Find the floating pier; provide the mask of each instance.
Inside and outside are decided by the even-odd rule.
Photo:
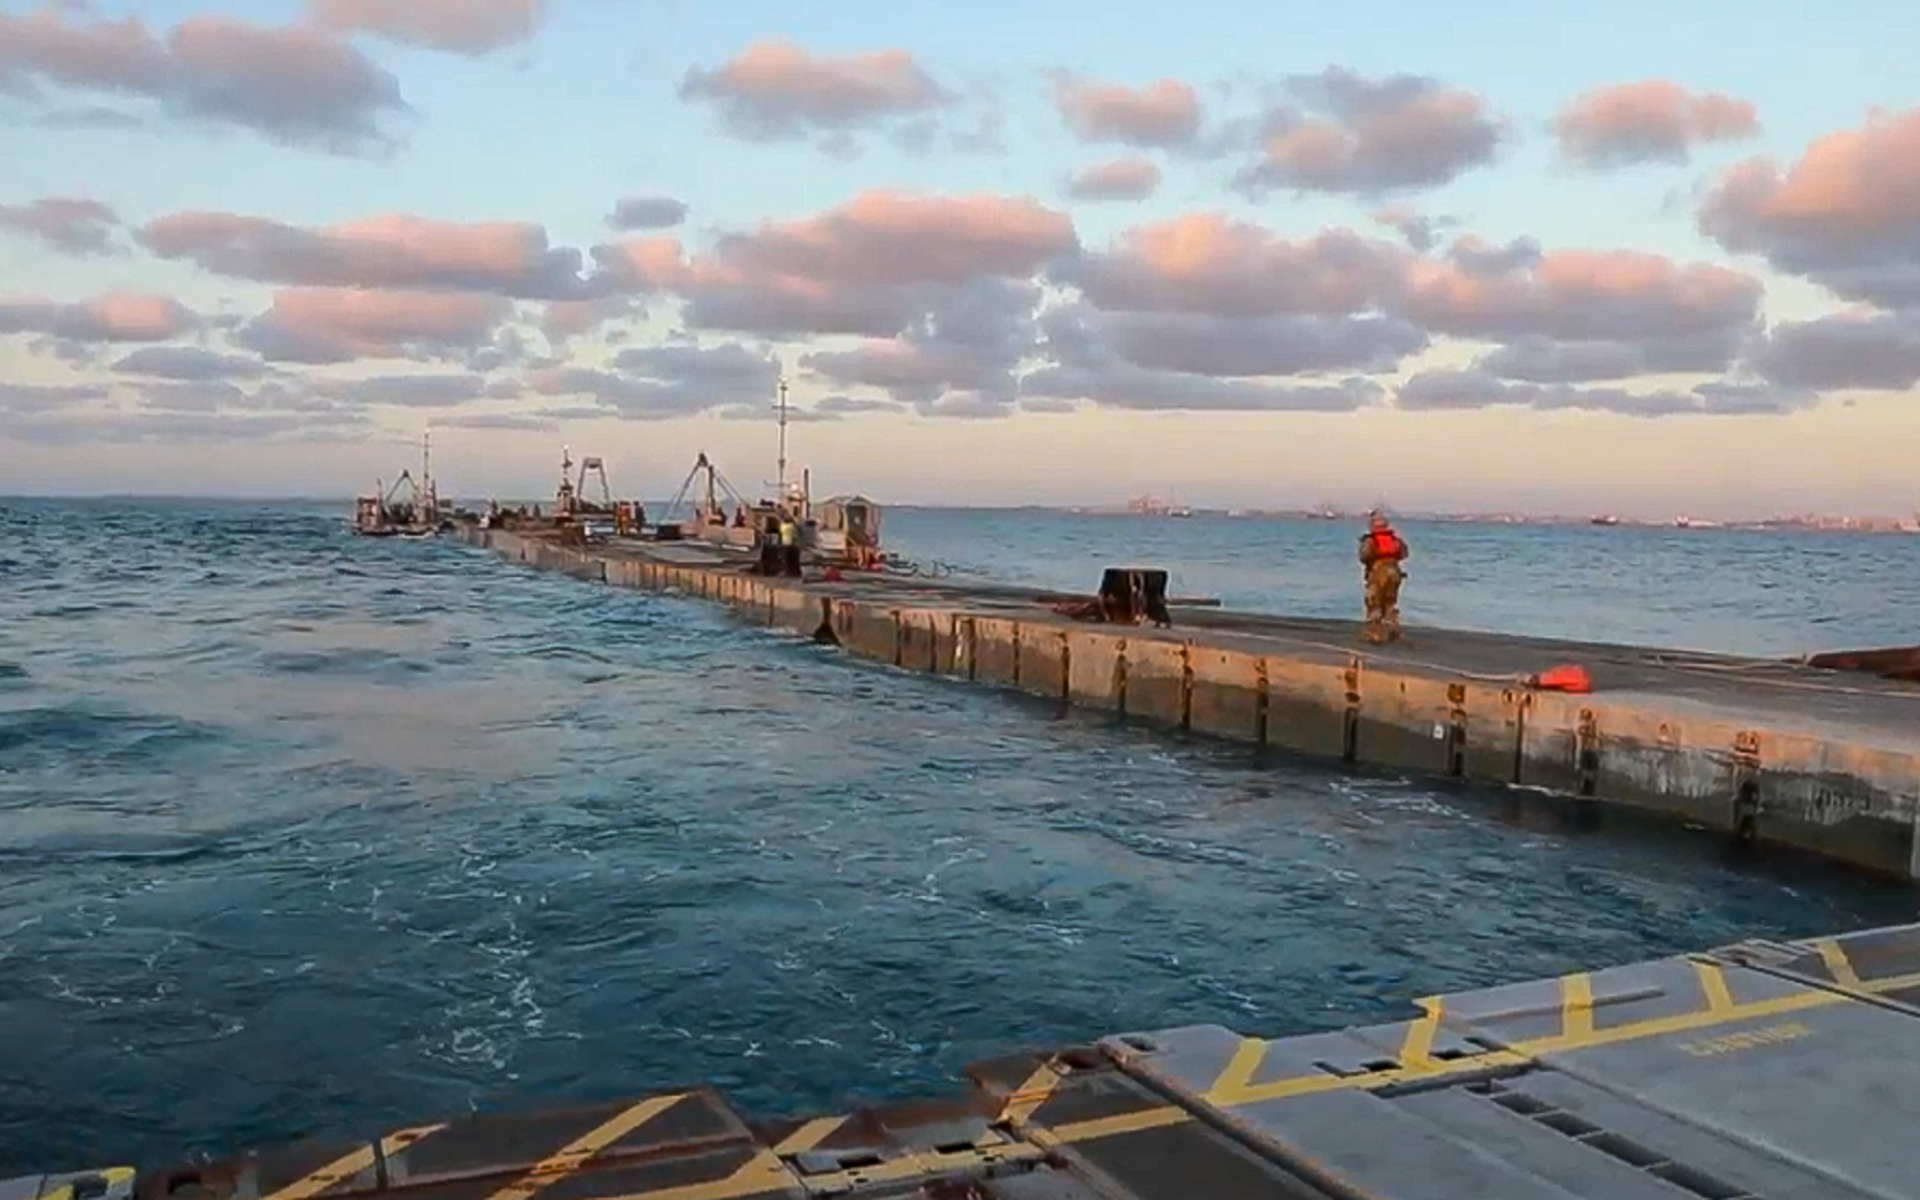
[[[212,1161],[0,1181],[0,1200],[809,1200],[1675,1200],[1893,1200],[1914,1197],[1920,1176],[1920,1087],[1920,924],[1787,944],[1751,941],[1709,952],[1422,1000],[1405,1021],[1269,1041],[1208,1024],[1118,1034],[1084,1046],[1010,1056],[969,1067],[970,1090],[957,1096],[811,1118],[750,1121],[709,1088],[690,1088],[572,1109],[475,1115]]]
[[[1920,685],[1781,662],[1410,627],[1402,642],[1380,649],[1363,644],[1356,623],[1181,609],[1172,628],[1079,622],[1053,610],[1059,595],[852,571],[835,583],[754,575],[741,557],[686,543],[619,542],[583,548],[561,546],[553,534],[464,526],[457,535],[508,559],[614,585],[680,593],[725,604],[753,623],[830,641],[868,660],[1030,693],[1170,727],[1344,762],[1551,791],[1580,802],[1663,814],[1739,841],[1791,846],[1875,874],[1920,879]],[[1585,668],[1594,686],[1590,695],[1539,690],[1526,680],[1569,661]]]

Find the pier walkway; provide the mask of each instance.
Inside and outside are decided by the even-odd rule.
[[[1408,1020],[1271,1041],[1205,1025],[1120,1033],[1089,1045],[1011,1056],[969,1068],[970,1090],[956,1096],[813,1117],[752,1121],[710,1089],[691,1087],[574,1109],[473,1115],[211,1161],[0,1181],[0,1200],[814,1200],[1315,1200],[1895,1200],[1916,1195],[1920,1155],[1920,924],[1787,944],[1752,941],[1708,952],[1421,1000]]]
[[[1356,624],[1180,607],[1171,629],[1078,622],[1055,613],[1049,604],[1069,597],[1025,589],[852,572],[835,582],[754,576],[745,559],[693,543],[616,542],[582,549],[561,546],[553,534],[463,527],[459,537],[515,561],[621,586],[678,592],[720,602],[757,624],[831,641],[870,660],[1025,692],[1193,732],[1388,769],[1545,789],[1582,801],[1659,813],[1735,839],[1791,846],[1876,873],[1920,879],[1920,685],[1771,661],[1410,627],[1399,644],[1367,646]],[[1526,678],[1566,662],[1586,668],[1595,688],[1585,696],[1534,689]]]

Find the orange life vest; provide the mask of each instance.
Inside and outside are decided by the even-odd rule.
[[[1381,558],[1392,559],[1398,552],[1400,543],[1396,533],[1390,530],[1374,530],[1369,535],[1372,540],[1375,553]]]

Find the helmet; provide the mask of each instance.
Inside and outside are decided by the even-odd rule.
[[[1385,530],[1391,527],[1386,514],[1376,509],[1369,515],[1369,528],[1373,530]]]

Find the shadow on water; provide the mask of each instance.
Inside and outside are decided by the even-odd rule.
[[[1408,997],[1674,953],[1749,936],[1790,937],[1908,918],[1912,894],[1801,863],[1732,859],[1709,840],[1611,817],[1583,829],[1557,800],[1359,772],[1064,712],[1041,701],[859,663],[826,648],[743,628],[702,603],[585,586],[443,544],[388,545],[351,540],[339,514],[160,505],[93,509],[44,504],[2,512],[22,567],[1,598],[0,707],[0,1175],[342,1132],[561,1094],[588,1100],[706,1079],[767,1114],[928,1091],[970,1062],[1018,1048],[1193,1021],[1282,1034],[1404,1014]],[[97,611],[55,612],[84,583]]]

